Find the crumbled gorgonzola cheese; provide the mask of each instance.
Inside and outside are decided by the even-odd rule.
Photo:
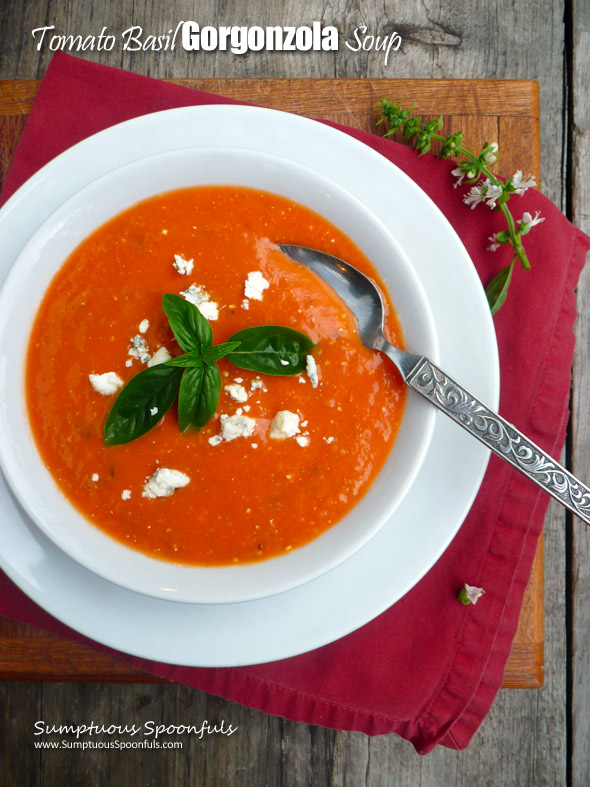
[[[210,321],[217,320],[219,315],[218,306],[216,302],[210,301],[206,301],[197,305],[197,307],[201,313],[206,319]]]
[[[138,327],[139,332],[142,334],[146,333],[148,329],[150,324],[148,319],[143,319],[145,320],[142,320]]]
[[[299,425],[299,415],[287,410],[282,410],[275,415],[271,424],[269,433],[269,437],[275,439],[286,439],[292,437],[300,432]]]
[[[306,371],[311,383],[312,387],[315,388],[319,385],[319,381],[316,362],[312,355],[306,355]]]
[[[126,500],[130,499],[131,495],[131,490],[126,489],[122,491],[121,496],[122,500],[126,501]]]
[[[128,351],[128,354],[142,363],[148,363],[151,357],[148,345],[145,339],[140,335],[136,335],[131,340],[131,346]]]
[[[310,442],[310,438],[306,435],[297,435],[295,438],[296,442],[302,447],[306,447],[308,446]]]
[[[209,294],[204,290],[203,286],[197,286],[193,283],[185,290],[180,292],[180,295],[186,300],[194,305],[198,306],[201,303],[210,300]]]
[[[119,388],[123,386],[123,380],[114,372],[108,372],[103,374],[89,374],[89,381],[95,391],[102,395],[107,396],[115,394]]]
[[[239,437],[250,437],[254,432],[256,424],[255,420],[247,416],[239,415],[228,416],[227,414],[221,414],[221,433],[224,440],[230,441]]]
[[[172,495],[176,489],[186,487],[190,481],[190,477],[184,473],[177,470],[162,467],[157,469],[150,479],[144,485],[143,497],[150,498],[166,497]]]
[[[197,286],[193,283],[185,291],[181,291],[181,295],[186,300],[199,308],[199,310],[204,317],[209,320],[218,320],[218,303],[211,301],[209,293],[204,290],[203,286]]]
[[[169,360],[171,360],[171,356],[166,347],[162,346],[155,352],[152,358],[148,361],[147,366],[150,367],[161,364]]]
[[[231,384],[224,387],[229,396],[237,402],[241,403],[246,402],[248,398],[248,394],[246,390],[243,385],[235,384]]]
[[[182,255],[178,255],[174,254],[175,260],[172,264],[178,273],[182,275],[191,275],[194,265],[194,259],[186,260]]]
[[[264,290],[268,289],[270,285],[268,281],[264,277],[260,271],[252,271],[254,272],[249,272],[245,283],[244,293],[246,298],[262,301]]]

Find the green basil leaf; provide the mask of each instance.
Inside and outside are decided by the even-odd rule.
[[[178,408],[179,424],[180,428],[183,433],[192,428],[198,431],[209,421],[217,409],[221,388],[221,377],[217,365],[210,366],[204,365],[200,367],[188,368],[184,371],[180,385]]]
[[[212,330],[209,323],[196,306],[190,303],[178,295],[166,293],[162,299],[163,308],[175,337],[180,347],[186,352],[197,350],[212,344]]]
[[[230,341],[217,345],[206,348],[203,354],[203,359],[206,363],[211,364],[224,357],[240,346],[240,341]]]
[[[304,334],[288,327],[267,325],[249,328],[241,331],[232,336],[229,341],[240,341],[239,349],[228,354],[227,359],[240,368],[273,375],[289,376],[302,373],[306,367],[306,356],[314,346],[310,338]]]
[[[167,367],[164,363],[147,368],[134,376],[120,392],[107,417],[104,429],[104,444],[109,446],[125,444],[138,438],[154,427],[173,404],[179,387],[182,373],[180,369]],[[152,415],[153,408],[158,408]]]
[[[189,352],[165,362],[167,366],[184,368],[193,367],[202,367],[204,363],[201,350],[193,350]]]
[[[496,314],[497,312],[505,302],[508,290],[511,280],[514,267],[514,258],[510,265],[500,270],[487,286],[485,291],[492,315]]]

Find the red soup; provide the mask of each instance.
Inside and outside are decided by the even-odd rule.
[[[334,292],[314,274],[283,256],[274,244],[289,243],[320,249],[345,259],[379,282],[379,277],[369,261],[343,233],[311,210],[276,195],[238,187],[197,187],[160,195],[130,208],[97,230],[75,250],[54,278],[42,302],[32,331],[27,364],[27,399],[32,428],[43,459],[67,499],[96,526],[124,544],[161,559],[192,565],[224,565],[265,560],[304,545],[341,520],[368,490],[393,445],[404,409],[404,386],[389,360],[361,345],[354,318]],[[315,342],[308,373],[284,378],[239,369],[224,358],[219,363],[223,388],[216,413],[203,430],[180,433],[175,404],[152,431],[126,445],[104,446],[103,425],[121,387],[107,385],[114,375],[124,384],[151,362],[180,354],[162,307],[162,293],[194,294],[203,314],[209,318],[216,345],[250,325],[285,325],[307,334]],[[221,423],[237,413],[251,420],[252,434],[224,440]],[[159,493],[153,474],[163,468],[184,474],[184,486]],[[398,321],[389,303],[387,322],[390,339],[402,344]],[[285,433],[277,440],[271,426],[278,412],[287,412]]]

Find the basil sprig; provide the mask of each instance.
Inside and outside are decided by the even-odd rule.
[[[181,431],[199,430],[208,423],[218,407],[222,384],[217,361],[224,357],[240,368],[273,375],[289,376],[302,373],[306,366],[306,356],[315,346],[309,337],[293,329],[282,326],[258,326],[242,330],[220,345],[213,345],[212,327],[196,306],[176,294],[163,294],[163,308],[175,337],[184,354],[140,372],[128,382],[120,392],[107,417],[104,429],[104,445],[121,445],[137,439],[153,428],[169,410],[178,395],[178,418]]]

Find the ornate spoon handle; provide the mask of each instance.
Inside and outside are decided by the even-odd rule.
[[[421,358],[412,370],[404,376],[407,384],[431,402],[495,453],[520,471],[583,520],[586,524],[590,524],[590,489],[570,473],[513,426],[471,394],[434,364],[426,358]]]

